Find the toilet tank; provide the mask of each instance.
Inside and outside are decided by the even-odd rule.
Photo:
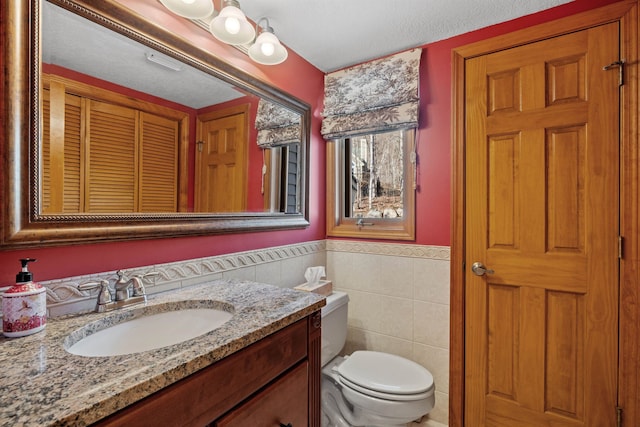
[[[335,291],[326,298],[326,306],[321,309],[322,323],[322,333],[321,361],[322,367],[340,353],[346,341],[347,331],[348,308],[349,296],[344,292]]]

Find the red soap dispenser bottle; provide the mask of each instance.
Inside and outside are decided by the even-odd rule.
[[[37,283],[33,283],[33,275],[28,269],[27,263],[36,261],[36,259],[25,258],[27,259],[21,259],[22,269],[16,276],[16,284],[3,293],[2,298],[2,311],[3,317],[2,326],[3,334],[8,337],[20,337],[32,334],[40,331],[44,329],[46,325],[46,288]]]

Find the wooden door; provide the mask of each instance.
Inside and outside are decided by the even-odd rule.
[[[615,426],[616,402],[618,336],[619,106],[619,75],[616,69],[605,71],[602,67],[619,60],[618,23],[613,23],[471,59],[465,62],[466,141],[465,242],[465,422],[468,427]],[[477,276],[470,267],[478,261],[492,272]]]
[[[199,139],[196,151],[196,178],[195,203],[196,211],[203,212],[237,212],[246,210],[247,188],[247,143],[246,120],[247,114],[243,109],[239,110],[235,109],[228,114],[215,114],[199,116],[198,121],[198,131]]]

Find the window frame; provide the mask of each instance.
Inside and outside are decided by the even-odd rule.
[[[364,218],[365,225],[357,225],[358,219],[345,217],[345,183],[347,171],[345,166],[346,142],[349,138],[336,139],[327,141],[326,148],[327,181],[326,196],[326,234],[330,237],[344,237],[374,239],[405,240],[415,240],[415,209],[416,177],[415,147],[416,132],[414,128],[404,129],[403,176],[404,187],[403,192],[404,196],[403,214],[402,218]]]

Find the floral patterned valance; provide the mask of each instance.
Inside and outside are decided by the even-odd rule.
[[[300,114],[268,101],[261,99],[259,100],[255,125],[257,131],[257,142],[258,146],[265,148],[300,142],[301,136],[301,118]]]
[[[412,128],[418,126],[419,82],[419,70],[421,49],[415,49],[327,74],[325,78],[324,118],[321,131],[325,139],[334,139],[369,133],[401,128]]]

